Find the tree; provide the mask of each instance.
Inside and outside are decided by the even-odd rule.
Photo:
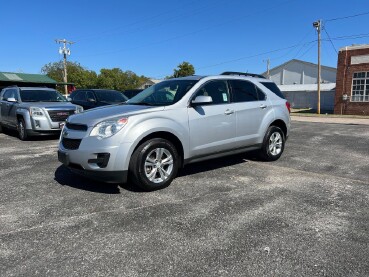
[[[128,89],[135,89],[139,87],[149,79],[144,76],[139,76],[131,71],[123,71],[119,68],[107,69],[101,69],[99,76],[96,72],[88,70],[76,62],[67,62],[68,83],[74,83],[76,88],[92,88],[113,89],[122,91]],[[40,71],[58,82],[63,82],[63,61],[45,64]]]
[[[149,79],[145,77],[136,75],[134,72],[127,70],[129,71],[123,71],[119,68],[115,68],[111,69],[101,69],[98,78],[97,82],[97,86],[100,88],[120,90],[121,91],[129,89],[136,89]]]
[[[68,83],[73,83],[78,88],[95,88],[97,83],[97,76],[96,72],[86,69],[76,62],[71,62],[67,61],[67,65]],[[63,82],[63,62],[62,61],[58,62],[50,63],[42,67],[41,71],[42,73],[59,82]]]
[[[182,63],[178,65],[176,69],[174,69],[173,79],[174,78],[181,77],[190,76],[195,74],[195,70],[193,65],[188,62],[182,62]]]

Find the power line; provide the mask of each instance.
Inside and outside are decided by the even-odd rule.
[[[352,15],[347,16],[343,17],[334,18],[332,19],[324,20],[324,22],[327,22],[341,20],[351,18],[360,16],[367,15],[369,14],[369,12],[364,12],[366,13],[363,13]]]
[[[94,54],[90,55],[82,56],[80,57],[91,57],[109,54],[113,54],[126,51],[129,51],[141,48],[145,48],[150,46],[159,44],[189,36],[221,26],[244,18],[248,16],[262,13],[266,11],[274,9],[288,3],[297,0],[288,0],[276,5],[260,10],[252,13],[246,14],[240,17],[231,19],[220,23],[208,26],[189,33],[175,36],[174,37],[159,41],[132,48],[126,49],[121,49],[99,53]]]
[[[199,14],[204,11],[209,11],[210,8],[219,4],[225,0],[219,0],[215,1],[210,5],[203,6],[196,9],[191,9],[191,11],[180,14],[178,14],[178,8],[165,11],[165,12],[154,15],[148,18],[146,18],[118,27],[99,32],[99,33],[84,37],[78,39],[79,41],[84,40],[98,39],[104,37],[114,35],[131,33],[135,33],[141,29],[147,30],[153,28],[177,21],[189,18],[190,17]],[[144,23],[144,25],[135,27],[135,29],[122,31],[122,29],[132,27],[141,23]],[[173,14],[173,12],[176,12],[175,16],[169,17],[163,17],[164,15],[169,14]],[[196,1],[193,1],[183,7],[196,3]],[[152,21],[159,17],[159,21],[156,22]],[[162,18],[165,20],[160,20]]]
[[[313,41],[311,46],[304,52],[297,57],[294,57],[299,59],[301,58],[307,54],[315,45],[316,47],[317,40],[316,40],[314,41]]]
[[[369,36],[369,33],[367,33],[365,34],[349,35],[345,36],[341,36],[332,38],[332,40],[342,40],[353,39],[364,38]]]
[[[226,61],[211,65],[206,66],[198,67],[198,69],[201,69],[213,67],[225,64],[230,63],[236,62],[242,60],[256,57],[261,56],[268,54],[277,52],[293,48],[294,48],[298,45],[294,45],[292,46],[286,47],[269,51],[253,55],[230,60]]]
[[[331,38],[330,37],[327,31],[325,25],[323,29],[324,30],[330,42],[336,53],[337,54],[338,54],[337,50],[334,45]]]

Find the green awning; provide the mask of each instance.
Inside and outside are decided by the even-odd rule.
[[[0,72],[0,81],[11,82],[15,82],[34,83],[53,84],[57,84],[57,82],[49,77],[45,75],[41,74],[30,74],[20,73],[4,72]]]

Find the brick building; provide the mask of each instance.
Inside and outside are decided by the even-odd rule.
[[[369,115],[369,44],[363,45],[354,45],[341,48],[338,55],[338,63],[336,85],[336,90],[334,110],[334,114]]]

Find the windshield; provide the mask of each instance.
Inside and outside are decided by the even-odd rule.
[[[55,90],[21,90],[20,93],[20,97],[22,102],[67,102],[67,100],[60,93]]]
[[[115,91],[96,91],[96,96],[98,100],[98,101],[102,102],[113,103],[118,103],[125,102],[128,98],[125,97],[121,92]]]
[[[146,89],[126,102],[129,104],[138,104],[154,106],[164,106],[171,105],[179,101],[199,80],[179,80],[174,79],[170,80],[163,81]]]

